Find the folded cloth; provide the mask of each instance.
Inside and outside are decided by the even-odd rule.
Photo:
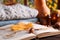
[[[2,26],[10,24],[15,24],[19,22],[20,20],[21,22],[23,21],[27,22],[25,21],[30,22],[37,22],[39,20],[36,18],[29,18],[31,19],[26,19],[14,20],[2,21],[0,21],[0,26]]]
[[[38,15],[38,11],[35,9],[30,8],[26,6],[20,5],[22,4],[17,4],[8,6],[6,5],[0,4],[1,5],[0,10],[0,20],[10,20],[15,19],[28,18],[34,18]]]

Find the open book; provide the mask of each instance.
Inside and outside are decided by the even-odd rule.
[[[26,31],[20,31],[16,33],[14,33],[10,31],[8,30],[10,29],[4,30],[0,30],[0,39],[3,40],[26,40],[35,38],[38,34],[40,38],[40,34],[45,33],[57,32],[60,31],[51,27],[48,27],[41,25],[33,23],[33,27],[34,31],[33,33],[29,33]],[[13,24],[9,25],[8,25],[1,27],[0,28],[7,28],[13,25]],[[9,35],[10,33],[14,34],[12,36],[10,35],[9,37],[8,33]],[[38,29],[38,30],[37,31],[37,29]],[[44,36],[44,35],[43,34],[43,36]]]

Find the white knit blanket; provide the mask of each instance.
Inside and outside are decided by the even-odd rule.
[[[15,19],[28,18],[33,18],[37,16],[38,15],[38,11],[36,9],[30,8],[26,6],[19,4],[12,5],[8,6],[6,5],[0,4],[0,20],[10,20]]]

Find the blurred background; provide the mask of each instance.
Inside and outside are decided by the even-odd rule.
[[[27,0],[27,6],[31,7],[32,9],[34,6],[34,0]],[[24,5],[24,0],[17,0],[18,2]]]
[[[27,0],[27,6],[32,7],[33,9],[34,5],[34,0]],[[24,1],[26,0],[16,0],[17,2],[22,4],[23,5],[24,5]],[[0,0],[0,4],[1,3],[5,0]]]

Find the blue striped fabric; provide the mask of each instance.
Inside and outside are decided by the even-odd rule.
[[[39,20],[36,18],[33,18],[31,19],[20,20],[12,20],[4,21],[0,21],[0,26],[2,26],[10,24],[15,24],[21,21],[25,21],[32,22],[37,22]]]

